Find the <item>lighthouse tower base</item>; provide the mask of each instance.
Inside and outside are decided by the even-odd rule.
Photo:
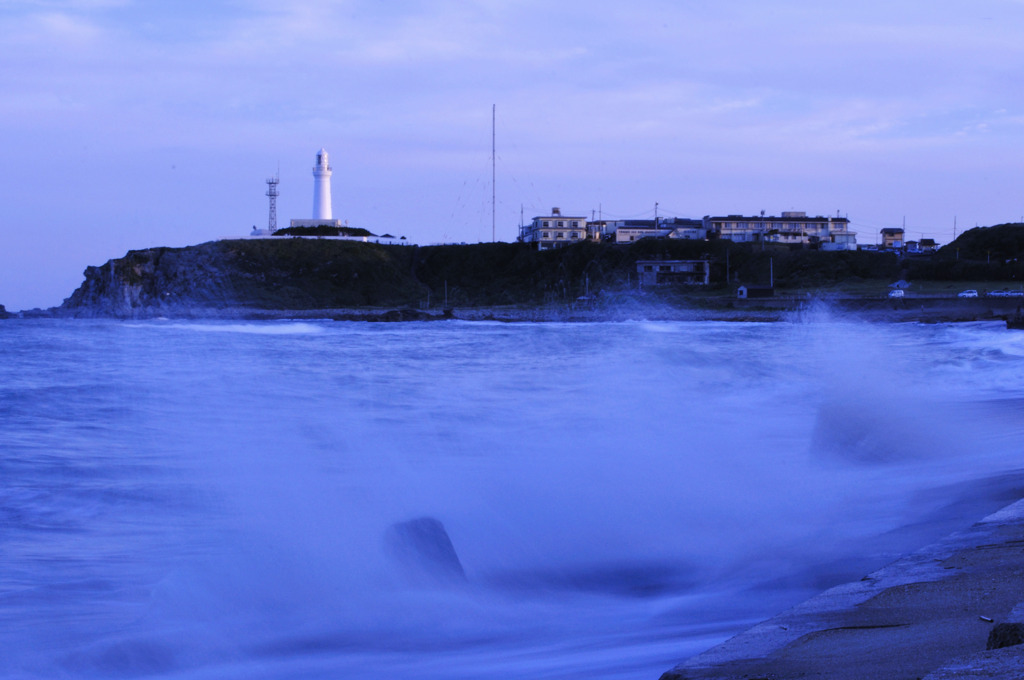
[[[345,226],[344,221],[339,219],[290,219],[290,227],[311,227],[326,226],[338,228],[341,228]]]

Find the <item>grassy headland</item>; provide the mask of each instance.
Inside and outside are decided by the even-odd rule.
[[[778,297],[794,299],[817,295],[845,298],[885,298],[890,283],[902,278],[911,282],[911,291],[935,297],[954,297],[963,287],[1018,288],[1024,276],[1017,254],[1024,248],[1024,225],[1002,225],[980,232],[972,230],[931,257],[906,257],[893,252],[859,251],[830,252],[776,245],[738,244],[723,240],[701,241],[644,240],[628,245],[581,242],[557,250],[539,251],[529,244],[499,243],[416,247],[316,238],[250,239],[217,241],[183,248],[155,248],[130,252],[99,267],[87,268],[84,282],[60,307],[62,313],[114,316],[173,313],[189,309],[299,310],[573,305],[584,294],[598,299],[635,294],[638,288],[637,260],[706,259],[710,264],[710,286],[664,285],[644,288],[644,295],[669,303],[696,307],[732,304],[738,285],[765,286],[772,280]]]

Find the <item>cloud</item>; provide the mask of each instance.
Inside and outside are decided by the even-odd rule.
[[[53,11],[45,11],[14,18],[9,16],[0,19],[0,39],[8,48],[19,49],[36,49],[46,46],[52,53],[67,50],[76,50],[96,44],[102,36],[102,30],[94,21],[73,13]]]
[[[326,145],[336,162],[337,202],[353,220],[415,225],[414,238],[472,240],[474,218],[450,219],[462,187],[489,183],[491,104],[498,106],[498,156],[508,177],[497,197],[507,225],[516,224],[520,203],[631,213],[661,202],[699,215],[802,201],[880,215],[917,203],[982,222],[1016,196],[1013,150],[1019,148],[1024,102],[1017,80],[1024,69],[1024,5],[1006,0],[916,2],[871,0],[858,3],[639,0],[602,7],[576,0],[399,0],[383,3],[367,0],[209,0],[203,4],[117,0],[0,1],[0,114],[9,168],[0,175],[12,192],[7,224],[31,225],[40,207],[77,218],[116,250],[146,243],[220,236],[235,216],[248,227],[265,216],[263,175],[282,162],[282,214],[305,214],[311,153]],[[46,197],[36,156],[45,147],[67,154],[66,196]],[[976,204],[978,217],[972,218],[956,202]],[[147,224],[140,233],[119,223]]]

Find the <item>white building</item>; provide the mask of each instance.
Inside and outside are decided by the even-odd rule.
[[[332,218],[331,183],[332,168],[329,163],[328,152],[322,147],[316,154],[316,164],[313,169],[314,182],[312,219],[290,219],[290,227],[314,227],[324,225],[334,227],[343,227],[343,222]]]
[[[856,250],[856,232],[849,231],[849,220],[844,217],[811,217],[801,211],[789,211],[777,216],[753,216],[731,215],[704,218],[708,234],[735,242],[763,242],[817,246],[823,250]]]
[[[570,216],[562,216],[560,208],[554,207],[551,215],[534,217],[530,224],[521,226],[520,241],[530,243],[536,243],[538,250],[545,250],[557,248],[589,239],[594,240],[600,240],[600,232],[588,228],[588,223],[586,217]]]
[[[653,220],[618,220],[608,223],[609,230],[613,232],[616,243],[631,243],[646,238],[666,238],[671,231],[671,229],[660,226]]]

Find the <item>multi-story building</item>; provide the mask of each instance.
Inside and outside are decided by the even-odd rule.
[[[562,216],[560,208],[554,207],[551,215],[534,217],[532,221],[521,228],[520,241],[530,243],[536,243],[539,250],[545,250],[562,247],[566,245],[589,239],[594,240],[600,240],[600,231],[592,228],[588,229],[588,223],[586,217]]]
[[[882,248],[901,249],[904,245],[904,235],[905,233],[903,228],[881,228]]]
[[[856,232],[849,231],[849,220],[844,217],[808,217],[805,212],[790,211],[781,213],[781,216],[744,216],[740,215],[708,216],[704,218],[704,225],[709,236],[739,242],[762,242],[816,246],[825,250],[856,250]]]
[[[810,217],[805,212],[789,211],[777,216],[744,216],[740,215],[706,216],[701,220],[682,218],[662,218],[655,220],[605,220],[589,221],[584,217],[563,216],[559,208],[552,208],[552,215],[534,217],[532,221],[521,228],[520,241],[536,244],[539,250],[553,249],[584,240],[613,240],[616,244],[632,243],[645,238],[704,240],[710,238],[726,239],[735,242],[762,242],[784,244],[807,245],[825,250],[853,250],[857,249],[856,232],[849,230],[849,220],[844,217]]]

